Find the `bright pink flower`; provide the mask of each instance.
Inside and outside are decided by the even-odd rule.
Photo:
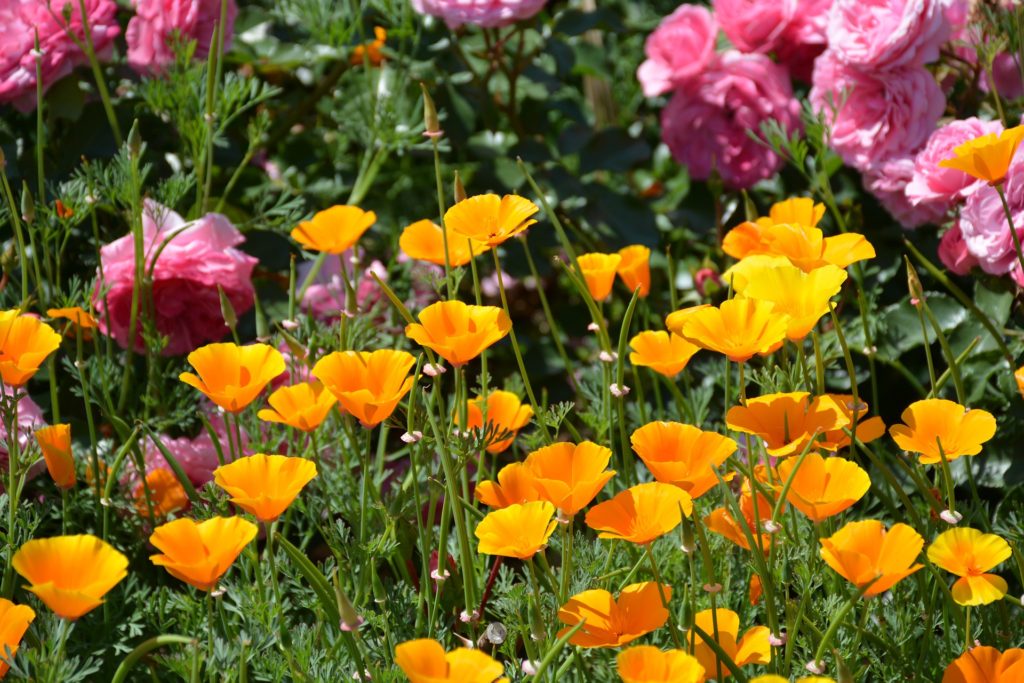
[[[258,260],[235,248],[245,240],[224,215],[209,214],[193,222],[186,222],[176,213],[151,200],[146,200],[143,215],[144,250],[146,267],[154,272],[152,293],[157,330],[169,339],[164,355],[176,355],[188,352],[203,344],[220,339],[228,332],[222,315],[218,285],[222,288],[237,313],[241,315],[253,306],[254,295],[251,275]],[[134,238],[129,234],[101,248],[101,269],[93,299],[100,332],[113,336],[122,347],[127,347],[135,266]],[[134,347],[142,349],[140,327]]]
[[[346,289],[341,275],[340,262],[344,260],[352,278],[352,267],[349,261],[352,251],[346,251],[338,258],[328,258],[303,297],[300,307],[320,319],[337,319],[346,307]],[[374,260],[361,274],[356,288],[356,302],[360,311],[367,311],[383,298],[383,292],[371,275],[375,273],[383,281],[387,282],[387,270],[380,261]],[[297,273],[298,282],[303,283],[312,266],[312,261],[301,264]]]
[[[979,264],[977,259],[968,251],[958,222],[943,234],[938,247],[938,255],[941,262],[949,271],[961,276],[969,274],[972,268]]]
[[[827,47],[826,25],[828,16],[833,0],[796,0],[797,5],[791,22],[786,26],[775,50],[777,60],[788,68],[793,77],[810,83],[813,71],[814,61]]]
[[[935,130],[924,147],[915,155],[913,175],[906,189],[906,196],[914,206],[933,205],[944,213],[969,194],[980,181],[959,170],[940,167],[939,162],[952,156],[954,148],[966,141],[989,133],[1000,133],[1003,127],[999,121],[985,121],[973,117],[963,120],[955,120]]]
[[[750,137],[749,132],[758,132],[763,121],[776,118],[787,130],[796,130],[800,124],[800,106],[793,96],[789,79],[784,69],[763,55],[730,51],[723,54],[692,88],[676,92],[662,113],[662,136],[675,158],[687,167],[693,179],[706,180],[716,169],[727,186],[734,189],[746,188],[774,174],[782,166],[782,160],[769,149]]]
[[[929,203],[915,206],[909,199],[906,193],[907,185],[913,175],[915,165],[913,156],[901,156],[870,166],[864,171],[862,179],[864,186],[903,227],[909,229],[925,224],[940,222],[945,215],[944,207]]]
[[[995,189],[985,184],[978,184],[968,196],[960,213],[959,225],[967,250],[975,257],[983,270],[992,274],[1006,274],[1017,261],[1017,256],[1002,204]],[[1009,168],[1004,190],[1009,208],[1019,236],[1024,236],[1024,162],[1019,157]]]
[[[466,24],[488,28],[505,26],[532,17],[542,9],[546,0],[412,0],[412,6],[417,12],[441,18],[453,29]]]
[[[837,60],[830,48],[816,61],[809,99],[816,109],[824,112],[832,127],[832,145],[847,164],[861,170],[890,158],[904,156],[916,151],[929,137],[945,107],[945,96],[929,71],[922,67],[902,67],[875,74],[866,73],[850,67]],[[839,107],[833,117],[832,107]]]
[[[200,427],[198,434],[194,438],[184,437],[172,438],[165,434],[160,436],[161,443],[172,455],[193,485],[201,487],[213,480],[213,472],[221,463],[213,440],[205,427]],[[147,475],[159,469],[174,471],[154,441],[147,438],[144,447],[145,471]],[[230,462],[232,458],[230,443],[235,438],[233,434],[229,438],[224,420],[215,413],[207,413],[225,462]],[[139,474],[133,461],[129,461],[120,479],[122,484],[133,490],[140,481]],[[250,455],[247,436],[241,433],[243,454]]]
[[[174,60],[172,36],[177,33],[181,42],[196,41],[195,59],[205,59],[210,53],[215,25],[220,21],[221,0],[135,0],[136,15],[129,22],[126,32],[128,48],[128,62],[134,70],[141,74],[157,74],[163,72]],[[235,19],[238,11],[235,0],[227,0],[223,46],[226,51],[231,45]]]
[[[30,111],[36,107],[36,83],[37,67],[34,49],[34,34],[38,31],[41,54],[40,68],[44,91],[77,67],[88,63],[87,58],[72,39],[68,31],[80,41],[84,41],[85,34],[79,0],[1,0],[0,6],[0,103],[10,103],[23,111]],[[84,4],[95,50],[99,59],[104,60],[110,58],[114,40],[121,30],[116,20],[117,4],[111,0],[85,0]],[[70,22],[64,22],[64,7],[70,8]]]
[[[723,31],[735,47],[742,52],[752,52],[769,53],[777,48],[784,33],[795,16],[798,4],[796,0],[713,0],[715,15]]]
[[[638,67],[637,76],[645,95],[649,97],[665,93],[691,82],[707,68],[714,56],[718,27],[712,14],[703,6],[683,4],[669,16],[663,19],[655,31],[648,36],[645,45],[646,60]]]
[[[992,68],[992,78],[997,92],[1003,100],[1015,100],[1024,96],[1024,80],[1017,62],[1017,58],[1014,54],[1007,52],[1001,52],[994,57]],[[991,84],[987,76],[983,74],[980,81],[981,87],[985,92],[991,92]]]
[[[869,71],[899,67],[921,66],[938,59],[940,46],[949,38],[951,28],[945,13],[948,0],[835,0],[830,13],[827,28],[829,50],[835,53],[837,59],[849,65]]]

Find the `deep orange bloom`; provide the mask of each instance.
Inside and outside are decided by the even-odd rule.
[[[278,455],[254,454],[221,466],[214,470],[214,482],[231,495],[231,501],[263,522],[268,523],[277,519],[294,500],[301,491],[318,473],[314,462],[303,458]]]
[[[445,235],[440,226],[426,218],[415,222],[404,228],[399,240],[399,248],[411,259],[426,261],[441,266],[445,266]],[[472,258],[492,249],[487,243],[472,241],[448,228],[447,233],[449,266],[456,267],[468,264]]]
[[[675,529],[681,523],[683,514],[688,516],[692,513],[693,503],[690,495],[678,487],[658,482],[650,482],[634,486],[619,493],[612,498],[593,507],[586,513],[586,525],[600,532],[598,538],[619,539],[638,544],[646,544]]]
[[[606,470],[612,454],[610,449],[586,440],[578,445],[567,442],[556,443],[539,449],[529,454],[524,463],[534,476],[534,482],[541,499],[549,501],[566,515],[571,517],[589,504],[616,472],[612,470]]]
[[[988,604],[1002,598],[1008,591],[1007,581],[998,576],[987,572],[1011,557],[1012,551],[1008,543],[998,535],[985,533],[972,528],[959,527],[949,529],[938,536],[928,549],[927,556],[932,563],[959,577],[951,589],[954,600],[959,604],[968,606]]]
[[[545,500],[523,503],[517,503],[489,512],[476,528],[475,535],[479,541],[478,551],[483,554],[516,558],[525,560],[533,557],[536,552],[545,546],[557,523],[554,519],[555,507]]]
[[[304,382],[289,386],[280,387],[267,398],[271,408],[258,411],[259,420],[282,423],[305,432],[312,432],[323,422],[337,401],[336,397],[319,382],[308,383]]]
[[[773,536],[761,532],[764,521],[771,519],[774,503],[759,491],[752,492],[749,482],[744,482],[739,501],[742,520],[736,520],[728,508],[724,507],[717,508],[704,518],[704,524],[709,530],[723,536],[745,550],[752,550],[744,529],[748,530],[756,546],[765,552],[769,551]]]
[[[720,466],[738,447],[734,440],[716,433],[704,431],[696,427],[676,422],[655,421],[647,424],[634,431],[631,436],[632,448],[646,465],[657,481],[678,486],[697,499],[719,483],[713,468]],[[724,479],[731,479],[731,473],[722,475]]]
[[[438,641],[431,639],[418,639],[402,643],[395,647],[395,663],[402,671],[411,683],[508,683],[508,679],[501,677],[504,672],[502,664],[479,650],[462,647],[446,653],[443,647]]]
[[[696,311],[688,316],[682,326],[682,336],[702,348],[725,355],[734,362],[745,362],[756,354],[767,355],[779,348],[785,339],[789,321],[788,316],[778,313],[771,302],[748,299],[731,299],[722,303],[720,307],[710,307]]]
[[[405,351],[393,350],[379,350],[371,352],[358,352],[352,351],[334,352],[320,359],[314,366],[311,373],[336,397],[344,409],[360,420],[365,427],[372,427],[387,419],[394,411],[398,403],[412,388],[414,380],[409,374],[416,362],[414,357]]]
[[[619,254],[589,253],[580,255],[577,260],[582,275],[592,298],[596,301],[602,301],[610,295],[613,286],[616,273],[622,259]]]
[[[31,584],[25,588],[35,594],[47,607],[61,618],[75,620],[103,603],[103,596],[127,575],[128,560],[125,556],[103,540],[91,535],[74,535],[30,540],[20,547],[13,557],[12,567]]]
[[[80,307],[67,307],[65,308],[51,308],[46,311],[47,317],[54,319],[66,319],[85,330],[96,329],[97,323],[95,319],[91,314]]]
[[[386,41],[387,33],[383,27],[379,26],[374,26],[374,40],[355,46],[350,54],[350,65],[357,66],[364,64],[364,58],[371,66],[380,66],[384,59],[382,51]]]
[[[518,431],[528,424],[533,416],[533,411],[531,405],[523,404],[518,396],[511,392],[500,390],[488,391],[486,404],[487,412],[487,428],[484,433],[488,441],[487,452],[497,454],[506,450],[511,446]],[[480,396],[467,402],[467,423],[466,428],[472,430],[481,429],[484,417],[482,408],[483,400]],[[456,423],[458,426],[458,419],[456,415]]]
[[[923,565],[914,563],[924,545],[923,538],[910,526],[900,523],[895,524],[887,531],[881,521],[866,520],[848,523],[831,537],[821,539],[821,556],[829,566],[863,591],[866,598],[884,593],[902,579],[921,569]]]
[[[75,462],[72,454],[70,424],[58,424],[39,429],[35,433],[36,439],[42,451],[48,472],[58,487],[66,489],[72,488],[76,481]]]
[[[588,590],[572,596],[559,610],[557,619],[568,626],[558,631],[559,638],[585,619],[585,625],[568,640],[570,644],[585,648],[602,647],[618,647],[660,628],[668,621],[669,613],[663,604],[661,594],[663,590],[666,600],[671,600],[672,588],[663,584],[660,591],[658,584],[653,582],[630,584],[622,590],[617,601],[610,592],[600,589]]]
[[[214,343],[199,348],[188,355],[188,361],[199,375],[187,372],[179,374],[179,379],[203,393],[218,406],[229,412],[238,413],[250,404],[269,382],[285,371],[286,365],[281,353],[269,345],[259,343],[243,346],[232,343]]]
[[[258,526],[238,516],[232,517],[215,517],[198,523],[189,518],[180,518],[157,527],[150,537],[150,543],[163,553],[150,556],[151,563],[164,567],[171,575],[203,591],[211,591],[242,551],[256,537]]]
[[[877,439],[885,434],[885,425],[880,417],[866,417],[869,407],[859,397],[858,404],[854,403],[852,394],[837,394],[831,393],[825,395],[833,400],[846,417],[847,423],[840,429],[826,431],[820,443],[825,450],[836,451],[850,445],[851,441],[847,430],[854,430],[853,420],[855,412],[857,417],[856,432],[856,438],[863,443],[868,443]]]
[[[644,331],[633,337],[629,343],[631,350],[630,361],[634,366],[649,367],[654,371],[667,377],[673,377],[685,368],[691,358],[701,348],[674,333],[663,331]]]
[[[764,440],[767,453],[772,456],[781,457],[799,454],[809,443],[828,431],[840,429],[848,424],[848,419],[840,407],[829,396],[819,396],[812,400],[807,392],[776,393],[748,399],[745,404],[732,407],[727,413],[726,424],[732,430],[755,435]]]
[[[665,320],[665,326],[671,333],[682,336],[683,325],[695,312],[710,308],[711,304],[699,304],[674,311],[667,316]]]
[[[478,357],[482,351],[506,336],[509,332],[512,324],[507,314],[499,307],[468,305],[458,300],[438,301],[422,310],[418,317],[420,322],[407,325],[404,331],[407,337],[432,350],[453,365],[460,366]]]
[[[157,518],[166,517],[172,513],[186,508],[189,504],[187,493],[179,480],[171,470],[164,468],[160,468],[148,473],[143,481],[136,486],[133,492],[136,509],[140,515],[148,517],[152,507],[152,517]]]
[[[967,141],[955,147],[953,151],[954,156],[940,161],[938,165],[944,168],[957,169],[973,177],[993,185],[1002,183],[1006,176],[1009,167],[1024,136],[1024,126],[1016,126],[997,133],[989,133]]]
[[[11,659],[15,656],[25,632],[36,616],[35,611],[25,605],[17,605],[6,599],[0,598],[0,655],[6,656],[5,651],[9,651]],[[6,661],[0,660],[0,678],[4,677],[9,669],[9,665]]]
[[[537,221],[530,218],[540,210],[533,202],[517,195],[506,195],[500,198],[494,194],[484,194],[467,198],[457,203],[447,210],[444,217],[445,226],[457,234],[469,239],[494,247],[525,230]]]
[[[475,488],[474,495],[481,502],[489,507],[496,508],[504,508],[514,504],[532,502],[540,499],[540,495],[534,483],[535,478],[532,472],[525,464],[516,462],[505,466],[498,472],[497,482],[489,481],[480,482]]]
[[[1024,649],[1012,648],[1000,653],[995,647],[979,646],[970,649],[948,665],[944,673],[941,683],[1017,683],[1024,679]]]
[[[43,361],[60,346],[61,336],[50,327],[33,316],[19,314],[19,310],[0,311],[0,378],[4,384],[15,387],[24,385],[38,370]]]
[[[741,667],[753,664],[768,664],[771,660],[771,650],[768,627],[754,626],[747,630],[741,638],[739,634],[739,615],[728,609],[720,608],[716,610],[704,610],[696,614],[694,618],[697,626],[707,634],[714,635],[715,626],[717,622],[718,637],[716,641],[721,648],[737,666]],[[694,655],[705,669],[707,677],[717,676],[718,658],[714,651],[698,636],[687,634],[686,640],[694,642]],[[732,675],[723,662],[721,668],[723,679]]]
[[[901,418],[905,424],[898,424],[891,427],[889,433],[900,448],[918,454],[921,464],[933,464],[941,462],[943,454],[950,461],[963,456],[972,456],[980,453],[983,444],[995,436],[996,422],[992,414],[984,410],[967,408],[953,401],[932,398],[914,402],[902,413]]]
[[[617,268],[617,273],[625,285],[631,292],[639,288],[639,298],[646,298],[649,294],[651,285],[650,266],[649,260],[651,251],[648,247],[641,245],[632,245],[620,249],[618,254],[621,258]]]
[[[336,255],[344,252],[354,246],[365,232],[376,222],[376,214],[371,211],[365,211],[355,206],[337,205],[313,215],[311,220],[302,222],[291,231],[291,237],[307,249]]]
[[[864,496],[872,485],[868,473],[854,462],[837,457],[824,458],[813,451],[805,456],[794,473],[798,460],[794,458],[783,460],[776,469],[783,483],[792,479],[786,499],[815,523],[835,515],[850,507]]]
[[[654,646],[638,645],[623,650],[617,657],[617,672],[624,683],[703,683],[705,674],[704,668],[695,657],[682,650],[673,650],[663,651]]]

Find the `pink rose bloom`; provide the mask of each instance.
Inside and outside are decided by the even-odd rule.
[[[341,274],[340,258],[332,257],[327,259],[311,285],[307,288],[301,303],[301,308],[310,312],[313,316],[322,320],[340,317],[341,311],[346,308],[346,289]],[[356,303],[360,311],[367,311],[372,308],[381,300],[383,293],[372,276],[375,272],[382,281],[387,281],[387,270],[380,261],[374,260],[361,274],[356,288]],[[312,262],[303,262],[297,272],[297,281],[303,283],[312,266]],[[341,256],[348,268],[351,251],[346,251]]]
[[[988,273],[1000,275],[1008,273],[1017,261],[1017,256],[1005,213],[996,190],[986,184],[978,184],[967,197],[960,214],[959,226],[967,249],[977,260],[981,268]],[[1024,162],[1018,159],[1009,168],[1004,190],[1009,208],[1019,236],[1024,236]]]
[[[1024,81],[1021,76],[1021,71],[1018,65],[1016,56],[1008,52],[1001,52],[994,57],[992,68],[992,81],[999,96],[1005,100],[1014,100],[1024,97]],[[980,79],[981,89],[986,92],[991,92],[992,86],[987,75],[983,73]]]
[[[489,28],[505,26],[532,17],[542,9],[546,0],[412,0],[412,7],[419,13],[438,17],[444,20],[449,28],[453,29],[466,24]]]
[[[169,339],[164,355],[182,355],[208,342],[221,339],[227,331],[220,307],[219,284],[239,316],[253,306],[254,294],[251,278],[257,259],[235,248],[245,240],[224,215],[209,214],[193,222],[187,222],[174,212],[147,198],[143,213],[143,232],[146,267],[153,270],[153,295],[157,330]],[[134,238],[129,234],[101,248],[101,268],[93,298],[99,328],[102,333],[113,336],[122,347],[127,347],[135,266]],[[142,350],[141,325],[133,346],[138,350]]]
[[[895,219],[906,229],[912,229],[924,224],[940,222],[945,215],[945,211],[943,207],[932,204],[914,205],[907,196],[906,189],[915,169],[914,156],[901,156],[873,165],[864,171],[862,179],[864,186]]]
[[[85,36],[79,0],[1,0],[0,5],[0,70],[0,103],[10,103],[22,111],[30,111],[36,107],[36,84],[37,66],[34,51],[34,33],[38,30],[41,54],[40,69],[44,91],[77,67],[88,63],[87,57],[69,36],[68,31],[80,41],[84,41]],[[111,0],[85,0],[84,4],[97,57],[102,60],[109,59],[115,39],[121,30],[116,20],[117,4]],[[70,21],[66,24],[63,14],[65,6],[70,8]]]
[[[692,81],[702,73],[714,57],[716,36],[718,28],[714,18],[705,7],[697,5],[681,5],[675,12],[664,19],[645,42],[645,52],[647,59],[638,67],[637,76],[645,95],[651,97],[676,89]]]
[[[934,131],[923,149],[918,152],[914,160],[913,176],[907,186],[906,196],[914,206],[932,205],[944,213],[968,195],[980,181],[959,170],[940,167],[939,162],[953,156],[953,148],[969,140],[990,133],[1002,132],[1002,124],[997,121],[984,121],[975,117],[962,120],[955,120]]]
[[[797,10],[798,0],[713,0],[715,15],[723,31],[735,47],[742,52],[752,52],[769,53],[777,48],[784,33],[794,17]]]
[[[835,0],[828,18],[827,33],[829,49],[835,53],[837,59],[849,65],[869,71],[905,66],[920,66],[938,59],[940,48],[950,35],[951,28],[945,13],[947,0]]]
[[[730,51],[723,54],[692,88],[676,92],[662,113],[662,136],[676,159],[687,167],[693,179],[706,180],[716,169],[726,185],[734,189],[746,188],[774,174],[782,166],[782,160],[769,149],[749,136],[750,131],[758,132],[763,121],[775,118],[789,131],[800,127],[800,106],[793,96],[789,79],[784,69],[763,55]]]
[[[797,5],[792,20],[786,27],[775,49],[776,59],[788,68],[793,77],[809,83],[813,72],[814,61],[827,47],[826,25],[828,16],[833,0],[796,0]]]
[[[215,443],[204,427],[200,427],[198,434],[193,438],[186,437],[172,438],[165,434],[160,436],[161,443],[171,454],[194,486],[201,487],[213,480],[213,472],[220,464]],[[146,441],[144,447],[145,471],[148,475],[157,470],[163,469],[173,472],[173,470],[154,441],[150,439]],[[224,421],[217,413],[207,413],[221,448],[224,461],[229,463],[232,459],[231,448]],[[140,482],[140,477],[134,462],[130,458],[120,479],[122,484],[133,490]],[[242,432],[242,450],[244,455],[249,455],[247,434]]]
[[[938,247],[938,256],[943,265],[954,274],[963,276],[969,274],[972,268],[979,264],[977,259],[968,251],[958,222],[943,234]]]
[[[175,61],[172,49],[172,37],[176,32],[182,42],[197,41],[194,56],[198,59],[205,59],[211,51],[212,41],[215,24],[220,21],[221,0],[134,0],[136,14],[127,25],[128,63],[139,74],[159,74]],[[223,46],[225,51],[230,47],[237,10],[235,0],[227,0]]]
[[[27,393],[18,400],[17,436],[19,452],[23,453],[34,439],[34,432],[46,425],[42,410]],[[9,463],[8,436],[4,419],[0,421],[0,471],[7,473]],[[32,467],[29,473],[30,478],[37,476],[45,467]],[[7,397],[12,396],[14,391],[10,386],[4,385],[3,392]],[[4,490],[3,486],[4,480],[0,480],[0,493]],[[24,462],[24,458],[19,458],[19,461]]]
[[[906,155],[916,151],[928,139],[945,107],[945,97],[932,75],[924,67],[903,67],[876,74],[869,74],[849,67],[838,60],[830,48],[815,63],[812,89],[808,97],[816,110],[823,111],[832,128],[832,145],[848,165],[864,170],[887,159]],[[840,108],[833,113],[833,106]]]

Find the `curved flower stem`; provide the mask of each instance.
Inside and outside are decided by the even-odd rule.
[[[940,440],[937,435],[936,440],[939,451],[941,466],[941,470],[946,490],[948,509],[951,512],[955,512],[955,488],[949,465],[949,461],[945,453]]]
[[[455,292],[451,272],[448,237],[445,225],[446,204],[444,194],[439,146],[439,136],[431,136],[434,164],[437,199],[439,214],[439,223],[442,229],[445,280],[448,298],[450,300],[455,298]],[[426,86],[421,86],[426,93]]]
[[[536,286],[536,290],[543,311],[550,330],[552,340],[562,361],[571,386],[576,390],[578,386],[574,369],[561,338],[561,331],[554,318],[534,260],[528,245],[526,233],[520,233],[520,239],[533,280]]]
[[[1012,213],[1009,207],[1003,188],[1003,183],[1001,182],[993,185],[1000,199],[1007,221],[1014,246],[1018,262],[1021,268],[1022,274],[1024,276],[1024,251],[1022,251],[1022,245],[1013,222]]]
[[[669,614],[670,629],[674,644],[680,650],[684,649],[684,645],[679,635],[679,630],[676,621],[669,604],[669,600],[665,593],[659,568],[651,547],[653,543],[646,543],[643,548],[649,559],[652,569],[653,574],[663,606]]]
[[[820,664],[824,654],[846,616],[872,584],[870,583],[859,589],[835,615],[832,621],[823,636],[815,653],[814,662]]]
[[[127,655],[118,667],[110,683],[122,683],[126,680],[131,669],[148,654],[152,651],[165,645],[174,644],[190,645],[197,647],[198,643],[194,638],[190,637],[171,634],[162,634],[144,641]]]
[[[559,592],[559,597],[560,603],[565,603],[569,596],[568,593],[571,579],[573,559],[574,527],[574,519],[570,518],[567,524],[563,525],[562,562]]]
[[[528,574],[533,596],[533,617],[535,621],[535,625],[531,630],[538,639],[547,639],[547,633],[544,625],[541,594],[533,558],[531,557],[525,562],[528,568]]]

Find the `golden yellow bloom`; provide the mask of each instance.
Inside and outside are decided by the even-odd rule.
[[[662,331],[646,331],[638,334],[631,339],[629,343],[631,349],[630,362],[635,366],[649,367],[654,371],[667,377],[673,377],[685,368],[691,358],[700,350],[698,346],[673,333]]]
[[[407,325],[405,331],[407,337],[430,349],[455,366],[462,365],[476,358],[484,350],[506,336],[513,325],[507,314],[499,307],[469,305],[457,300],[436,302],[421,311],[418,317],[420,322]]]
[[[250,404],[269,382],[285,371],[286,364],[280,352],[266,344],[255,344],[240,346],[233,343],[214,343],[199,348],[189,354],[188,361],[199,375],[186,372],[179,375],[181,381],[199,390],[218,406],[229,412],[238,413]]]
[[[574,515],[589,504],[616,472],[606,469],[612,455],[611,450],[592,442],[586,441],[578,445],[567,442],[556,443],[531,452],[524,463],[534,476],[534,483],[542,500],[547,500],[568,516]]]
[[[730,609],[719,608],[715,610],[708,609],[697,613],[694,618],[696,625],[707,634],[713,635],[717,624],[718,637],[716,641],[721,648],[737,666],[741,667],[753,664],[768,664],[771,660],[771,650],[768,627],[756,626],[749,628],[740,638],[739,631],[739,615]],[[705,669],[707,676],[716,676],[719,665],[718,655],[698,636],[692,636],[688,633],[686,637],[687,642],[694,641],[694,655]],[[732,674],[723,662],[721,668],[723,679]]]
[[[856,233],[848,233],[826,237],[819,228],[798,223],[774,223],[764,221],[757,224],[745,223],[729,232],[723,243],[723,249],[734,258],[744,259],[756,256],[785,257],[795,266],[806,272],[830,264],[844,269],[854,262],[875,257],[875,250],[863,235]]]
[[[479,650],[462,647],[446,653],[443,647],[438,641],[431,639],[419,639],[402,643],[395,647],[395,663],[402,671],[411,683],[508,683],[508,679],[501,677],[504,672],[502,664]]]
[[[16,309],[0,312],[0,378],[4,384],[15,387],[24,385],[37,371],[40,366],[52,352],[60,347],[61,336],[49,326],[33,316],[23,315]]]
[[[610,295],[613,286],[616,273],[622,259],[619,254],[589,253],[580,255],[577,260],[580,269],[591,296],[596,301],[602,301]]]
[[[710,307],[695,312],[688,316],[682,327],[682,336],[698,346],[724,355],[734,362],[745,362],[756,354],[767,355],[778,349],[784,341],[789,323],[788,316],[777,312],[773,303],[751,299],[731,299],[722,303],[720,307]]]
[[[512,505],[540,500],[540,494],[535,485],[535,478],[532,472],[525,464],[516,462],[505,466],[499,472],[497,476],[497,482],[487,481],[480,482],[475,488],[474,495],[481,502],[489,507],[501,509]]]
[[[404,229],[399,240],[399,248],[411,259],[425,261],[441,266],[445,266],[445,256],[444,249],[445,235],[441,227],[432,221],[425,219],[411,224]],[[486,243],[470,240],[448,228],[447,234],[449,266],[458,267],[468,264],[473,257],[488,251],[492,248]]]
[[[935,464],[941,462],[942,456],[951,461],[962,456],[971,456],[979,454],[983,444],[995,436],[996,422],[992,414],[980,409],[968,409],[957,403],[944,399],[924,399],[913,403],[902,413],[901,418],[905,424],[898,424],[891,427],[889,433],[899,447],[909,452],[918,453],[922,464]]]
[[[972,528],[956,527],[941,533],[928,548],[927,557],[934,564],[959,577],[951,589],[954,600],[959,604],[968,606],[989,604],[1002,598],[1008,590],[1007,582],[999,576],[986,573],[1011,557],[1012,552],[1008,543],[998,535],[985,533]]]
[[[532,558],[535,553],[545,546],[557,523],[554,519],[555,507],[547,501],[535,501],[526,503],[517,503],[488,513],[476,528],[475,535],[479,541],[478,551],[483,554],[525,559]]]
[[[187,493],[181,483],[173,472],[166,468],[159,468],[148,473],[143,481],[136,486],[133,492],[137,512],[142,516],[149,517],[152,508],[152,517],[157,518],[165,517],[174,512],[185,509],[189,504]]]
[[[677,310],[666,316],[665,323],[666,328],[672,333],[677,335],[682,336],[683,324],[694,314],[699,311],[711,308],[711,304],[701,304]]]
[[[921,569],[923,565],[914,563],[924,544],[923,538],[910,526],[900,523],[895,524],[887,531],[881,521],[865,520],[848,523],[830,537],[821,539],[821,556],[832,569],[862,590],[865,597],[871,597],[885,592],[901,580]]]
[[[657,481],[677,486],[687,492],[694,500],[703,495],[719,482],[713,469],[723,464],[739,445],[733,440],[714,432],[704,431],[696,427],[676,422],[655,421],[644,425],[633,432],[631,436],[632,448],[651,472]],[[728,480],[732,478],[732,473],[724,473],[721,478]]]
[[[162,552],[149,557],[154,565],[164,567],[171,575],[203,591],[211,591],[242,551],[256,536],[258,529],[256,525],[240,517],[215,517],[198,523],[188,518],[180,518],[157,527],[150,537],[150,543]]]
[[[832,299],[840,290],[847,277],[846,272],[837,266],[827,265],[805,272],[792,265],[783,265],[756,269],[746,272],[743,288],[737,290],[743,297],[772,302],[775,306],[775,311],[789,316],[787,336],[790,340],[799,341],[808,335],[821,317],[829,312]]]
[[[337,401],[336,397],[327,390],[318,382],[307,383],[303,382],[295,385],[280,387],[267,398],[271,408],[260,410],[257,415],[261,420],[285,424],[301,431],[310,432],[316,429],[325,419]]]
[[[268,523],[277,519],[294,500],[301,491],[317,474],[315,462],[302,458],[279,455],[254,454],[221,466],[214,470],[214,482],[231,495],[231,501],[263,522]]]
[[[653,582],[644,582],[629,585],[622,589],[618,601],[608,591],[600,589],[588,590],[572,596],[559,610],[557,619],[568,626],[558,632],[559,639],[580,622],[585,621],[584,625],[568,640],[570,644],[585,648],[621,646],[662,627],[668,621],[669,613],[662,601],[662,591],[666,600],[671,600],[672,590],[670,586]]]
[[[307,249],[336,255],[344,252],[354,246],[365,232],[376,222],[376,214],[371,211],[365,211],[355,206],[337,205],[313,215],[311,220],[302,222],[291,231],[291,237]]]
[[[500,390],[488,391],[486,404],[487,412],[486,418],[487,424],[485,435],[489,442],[486,451],[495,454],[503,452],[511,446],[518,431],[528,424],[533,416],[533,410],[530,405],[522,403],[519,397],[511,392]],[[483,400],[480,396],[467,402],[467,429],[473,430],[482,429],[484,417],[482,408]],[[456,424],[461,426],[456,415]]]
[[[12,567],[30,583],[26,589],[35,594],[54,614],[69,620],[77,619],[103,603],[103,596],[127,575],[128,560],[125,556],[103,540],[91,535],[75,535],[31,540],[20,547],[12,559]]]
[[[683,515],[689,516],[693,509],[692,498],[688,493],[677,487],[659,482],[650,482],[634,486],[591,508],[586,515],[586,525],[600,532],[598,538],[619,539],[640,545],[648,543],[675,529],[681,523]]]
[[[75,463],[72,452],[71,441],[70,424],[58,424],[39,429],[35,433],[36,439],[42,451],[48,472],[58,487],[66,489],[72,488],[76,481]]]
[[[334,352],[320,359],[314,366],[311,372],[338,400],[344,409],[357,418],[366,427],[375,426],[389,417],[402,399],[413,386],[414,380],[409,374],[416,362],[414,357],[405,351],[393,350],[378,350],[371,352],[358,352],[352,351]]]
[[[631,292],[639,288],[639,298],[645,298],[649,295],[651,284],[650,265],[649,261],[651,252],[648,247],[641,245],[632,245],[620,249],[618,254],[621,258],[617,268],[617,272],[622,281]]]
[[[782,457],[800,454],[809,443],[828,431],[842,428],[848,424],[848,419],[840,407],[828,395],[816,397],[812,400],[807,392],[775,393],[748,399],[744,405],[733,406],[727,413],[726,424],[730,429],[759,436],[764,442],[767,453],[772,456]]]
[[[663,651],[654,646],[638,645],[623,650],[617,657],[617,669],[620,677],[624,683],[703,683],[706,672],[697,659],[683,650],[673,650]]]
[[[777,470],[782,483],[792,479],[786,500],[815,523],[837,514],[850,507],[864,496],[870,488],[871,480],[867,472],[854,462],[837,457],[823,458],[820,454],[811,452],[805,456],[793,474],[799,460],[791,457],[779,463]]]
[[[0,654],[8,651],[11,658],[15,656],[25,632],[36,616],[35,611],[25,605],[17,605],[6,599],[0,598]],[[9,664],[5,661],[0,660],[0,680],[4,677],[9,669]]]
[[[1008,169],[1024,136],[1024,126],[1017,126],[997,133],[989,133],[965,142],[954,148],[954,156],[938,162],[940,167],[958,169],[973,177],[991,184],[998,184],[1004,181]]]
[[[789,223],[816,227],[826,211],[825,205],[821,203],[815,203],[812,198],[802,197],[794,197],[773,204],[769,212],[769,218],[772,224]]]
[[[444,221],[447,228],[464,237],[494,247],[525,230],[537,221],[530,218],[540,210],[533,202],[517,195],[506,195],[500,198],[493,193],[470,197],[459,202],[447,210]]]

